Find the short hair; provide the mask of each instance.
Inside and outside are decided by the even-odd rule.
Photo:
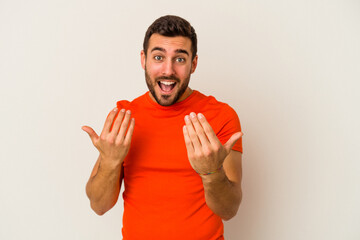
[[[147,30],[144,38],[143,47],[144,52],[146,57],[149,44],[149,40],[151,36],[155,33],[159,34],[163,36],[172,37],[181,36],[189,38],[191,41],[192,59],[194,59],[197,53],[197,36],[194,29],[187,20],[177,16],[171,15],[167,15],[161,17],[157,19],[151,24]]]

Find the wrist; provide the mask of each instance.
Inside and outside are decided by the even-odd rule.
[[[223,168],[223,165],[220,166],[220,167],[213,171],[205,173],[201,173],[196,171],[196,174],[197,172],[200,176],[204,176],[213,174],[219,171]]]
[[[207,184],[215,182],[223,181],[227,178],[224,170],[222,166],[221,168],[214,172],[210,174],[199,174],[204,184]]]
[[[108,171],[117,170],[122,167],[123,160],[119,159],[108,158],[100,155],[100,167]]]

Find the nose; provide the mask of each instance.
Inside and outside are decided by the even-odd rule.
[[[174,74],[175,73],[174,69],[174,65],[172,61],[170,60],[166,61],[164,61],[162,67],[162,74],[165,76],[170,76]]]

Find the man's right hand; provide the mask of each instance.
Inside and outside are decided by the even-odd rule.
[[[121,109],[120,111],[115,107],[109,114],[106,120],[102,131],[99,137],[90,126],[83,126],[81,129],[87,132],[93,144],[98,150],[103,161],[105,161],[110,165],[117,165],[122,163],[126,156],[129,150],[132,136],[134,128],[135,122],[134,118],[130,120],[131,114],[130,110]]]

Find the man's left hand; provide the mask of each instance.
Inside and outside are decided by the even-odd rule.
[[[203,114],[199,113],[198,115],[192,112],[189,116],[185,116],[185,124],[186,124],[183,128],[183,132],[189,160],[191,165],[196,172],[203,175],[209,173],[211,173],[222,167],[222,165],[226,157],[227,157],[236,141],[240,139],[243,134],[240,132],[233,134],[227,142],[223,146],[214,132],[212,128],[205,118]]]

